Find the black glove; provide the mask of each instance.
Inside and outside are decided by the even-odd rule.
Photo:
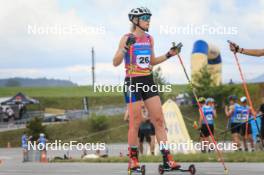
[[[132,45],[136,43],[136,40],[133,34],[130,34],[127,39],[125,48],[127,51],[130,47]]]
[[[173,46],[171,47],[169,52],[167,52],[166,57],[169,58],[175,55],[175,54],[172,54],[173,51],[177,51],[176,52],[176,55],[180,53],[181,51],[182,45],[183,47],[182,43],[178,43],[176,46],[174,42],[173,41]]]
[[[235,43],[228,40],[229,46],[231,51],[235,53],[240,52],[240,48],[239,45],[238,45]]]

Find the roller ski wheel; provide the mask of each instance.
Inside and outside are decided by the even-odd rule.
[[[191,175],[195,175],[196,171],[195,165],[191,164],[189,167],[189,169],[188,169]]]
[[[128,175],[132,175],[131,169],[129,167],[128,170]]]
[[[145,165],[140,166],[142,167],[130,168],[128,168],[128,175],[132,175],[133,173],[137,173],[137,174],[141,173],[141,175],[145,175],[146,170]]]
[[[141,168],[141,175],[145,175],[146,170],[145,165],[142,165]]]
[[[160,175],[164,174],[164,172],[163,165],[159,165],[158,170]]]

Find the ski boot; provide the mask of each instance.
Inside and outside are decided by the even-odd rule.
[[[141,173],[141,175],[145,175],[145,165],[140,166],[138,159],[138,151],[137,147],[130,147],[129,150],[129,158],[128,171],[128,175],[132,175],[132,173]]]

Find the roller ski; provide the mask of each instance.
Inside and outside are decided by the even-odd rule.
[[[192,164],[190,165],[188,169],[177,168],[173,168],[165,166],[160,164],[159,167],[159,171],[160,175],[164,174],[164,172],[170,172],[175,171],[184,172],[188,172],[192,175],[195,175],[196,171],[196,169],[194,165]]]
[[[188,172],[192,175],[194,175],[196,172],[195,166],[194,165],[190,165],[188,169],[182,169],[180,165],[176,163],[173,159],[173,157],[169,152],[168,150],[162,150],[163,158],[163,164],[160,164],[158,168],[159,174],[161,175],[165,173],[163,172],[170,172],[175,171],[184,172]]]
[[[131,147],[129,151],[129,158],[128,171],[128,175],[137,174],[145,175],[145,165],[140,166],[139,164],[138,157],[138,152],[137,147]]]

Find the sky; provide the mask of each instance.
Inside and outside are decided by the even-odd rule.
[[[143,6],[147,7],[152,11],[152,15],[149,33],[153,36],[155,43],[154,47],[156,56],[164,54],[169,50],[172,41],[183,43],[182,56],[188,72],[190,74],[190,61],[193,44],[197,39],[202,39],[220,48],[223,64],[223,81],[227,82],[231,79],[236,82],[240,81],[240,76],[233,55],[228,49],[227,40],[235,41],[245,48],[264,48],[262,38],[264,38],[264,0],[243,1],[239,0],[161,0],[135,0],[131,1],[119,0],[7,0],[0,0],[0,78],[20,77],[39,78],[43,77],[70,80],[81,85],[92,84],[91,63],[91,48],[94,47],[96,63],[96,84],[117,84],[122,82],[124,78],[124,64],[117,67],[112,66],[112,59],[117,49],[120,38],[130,30],[130,24],[127,14],[133,8]],[[264,58],[256,58],[239,54],[239,59],[247,81],[264,74]],[[174,84],[183,84],[187,82],[178,60],[174,57],[160,65],[167,81]],[[213,30],[218,29],[225,29],[225,33],[221,32],[211,32],[189,33],[185,31],[191,28],[195,29],[205,27]]]

